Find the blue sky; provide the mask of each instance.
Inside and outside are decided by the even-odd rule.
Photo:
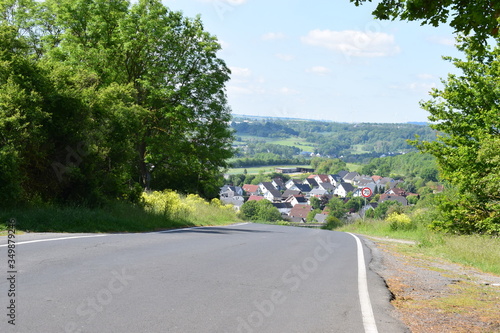
[[[372,122],[395,123],[414,121],[427,121],[428,113],[420,108],[419,101],[430,99],[428,93],[432,87],[443,87],[440,80],[455,69],[452,64],[441,59],[443,55],[462,57],[455,47],[453,30],[447,26],[438,27],[420,26],[419,22],[375,21],[371,14],[376,4],[370,3],[358,7],[346,0],[163,0],[164,4],[173,10],[181,10],[188,18],[200,14],[206,30],[218,38],[223,47],[219,55],[232,70],[232,77],[227,86],[228,100],[234,114],[315,119],[342,122]]]

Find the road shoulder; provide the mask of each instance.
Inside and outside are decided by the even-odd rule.
[[[425,256],[415,251],[416,244],[405,241],[363,236],[367,245],[372,249],[374,259],[370,267],[383,278],[394,297],[391,302],[396,309],[399,317],[409,328],[413,333],[426,332],[500,332],[500,319],[498,315],[498,305],[500,301],[500,277],[483,273],[477,270],[452,263],[442,259]],[[412,251],[407,251],[408,247],[413,247]]]

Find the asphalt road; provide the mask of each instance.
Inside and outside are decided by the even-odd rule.
[[[406,332],[405,327],[390,315],[389,293],[383,281],[364,262],[358,268],[359,254],[355,236],[344,233],[312,229],[254,224],[244,224],[224,227],[196,228],[154,233],[94,235],[56,234],[26,234],[15,237],[15,265],[9,269],[7,237],[0,237],[0,307],[0,332],[41,333],[72,332],[135,332],[285,332],[343,332]],[[370,249],[363,245],[364,260],[368,263],[372,258]],[[368,288],[366,295],[361,295],[363,281]],[[361,278],[366,267],[366,281]]]

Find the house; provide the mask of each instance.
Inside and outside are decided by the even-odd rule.
[[[235,210],[238,211],[239,211],[241,207],[244,203],[244,200],[242,196],[237,196],[235,197],[230,197],[222,198],[220,199],[222,203],[223,203],[226,205],[232,205]]]
[[[242,187],[243,191],[244,189],[245,194],[249,196],[253,195],[257,195],[261,194],[260,190],[258,185],[244,184]]]
[[[333,175],[328,175],[329,181],[332,185],[337,186],[341,181],[342,183],[342,178],[339,174],[335,174]]]
[[[284,201],[287,202],[291,203],[294,208],[297,205],[307,205],[308,203],[308,202],[307,198],[301,195],[293,195],[291,196]]]
[[[372,180],[376,183],[378,183],[383,177],[377,175],[373,175],[372,178]]]
[[[348,183],[353,184],[354,182],[355,177],[357,177],[361,175],[357,172],[349,172],[343,177],[343,181],[344,183]]]
[[[296,195],[302,195],[303,193],[301,191],[288,189],[282,194],[282,199],[285,200],[291,196]]]
[[[263,196],[253,195],[251,195],[247,201],[259,201],[265,199]]]
[[[264,198],[272,202],[279,202],[283,199],[281,199],[281,194],[279,191],[275,190],[273,191],[269,191],[265,193],[264,194]]]
[[[396,182],[393,178],[387,177],[382,177],[377,183],[377,185],[382,186],[385,188],[391,188],[396,186]]]
[[[285,184],[281,178],[280,178],[277,177],[272,180],[272,184],[277,190],[281,191],[286,189],[286,188]]]
[[[353,197],[362,197],[362,189],[366,187],[370,188],[370,189],[372,192],[372,196],[375,195],[375,188],[378,186],[373,182],[372,182],[362,186],[361,186],[355,189],[355,190],[353,193]]]
[[[376,184],[370,176],[358,176],[360,177],[356,177],[354,181],[354,185],[360,187],[365,187],[369,184],[371,184],[376,185]]]
[[[341,171],[340,171],[337,173],[340,177],[342,180],[349,172],[350,171],[343,170]]]
[[[294,186],[298,184],[302,184],[302,181],[297,179],[292,179],[288,180],[285,184],[285,186],[288,190],[289,189]]]
[[[307,216],[312,210],[312,207],[309,205],[295,205],[291,210],[289,215],[291,220],[294,222],[306,222]]]
[[[388,190],[383,194],[386,194],[393,195],[406,197],[407,195],[406,191],[404,189],[400,189],[400,188],[395,187]]]
[[[309,193],[311,191],[311,187],[309,185],[305,184],[297,184],[293,187],[289,189],[295,189],[300,191],[305,194]]]
[[[272,184],[271,182],[263,182],[259,184],[259,188],[265,198],[272,202],[279,201],[281,201],[281,192],[276,189]]]
[[[381,203],[387,201],[396,201],[400,202],[403,206],[407,206],[408,204],[408,202],[406,198],[402,196],[393,195],[387,194],[383,194],[380,196],[379,203]]]
[[[355,190],[355,188],[349,183],[341,182],[335,189],[333,193],[337,195],[342,198],[345,198],[349,192],[354,192]]]
[[[281,215],[289,216],[290,213],[293,207],[291,203],[287,202],[284,202],[280,203],[273,203],[272,205],[277,208]]]
[[[329,183],[319,183],[318,189],[322,189],[330,193],[334,193],[333,192],[335,188],[332,184],[328,182]]]
[[[328,175],[322,174],[320,175],[316,175],[314,178],[318,184],[323,183],[330,183],[330,179]]]
[[[314,178],[306,178],[303,182],[303,184],[309,185],[311,189],[317,188],[318,186],[318,184]]]
[[[324,195],[330,193],[327,190],[319,188],[317,188],[312,190],[309,192],[309,196],[310,198],[313,197],[320,198]]]
[[[311,191],[311,187],[309,185],[305,184],[304,184],[299,180],[300,181],[294,180],[292,180],[286,183],[286,185],[287,189],[292,190],[300,191],[304,193],[307,193]]]
[[[220,198],[231,198],[237,196],[243,196],[243,190],[241,187],[237,186],[224,185],[224,186],[220,188]]]

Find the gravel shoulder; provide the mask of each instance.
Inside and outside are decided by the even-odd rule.
[[[500,332],[500,276],[493,275],[484,273],[476,269],[452,263],[443,259],[426,256],[416,251],[407,251],[408,247],[416,247],[414,242],[362,235],[367,245],[371,248],[374,259],[370,265],[373,270],[383,277],[394,297],[392,303],[400,320],[414,333],[435,332],[443,333],[478,332]]]

